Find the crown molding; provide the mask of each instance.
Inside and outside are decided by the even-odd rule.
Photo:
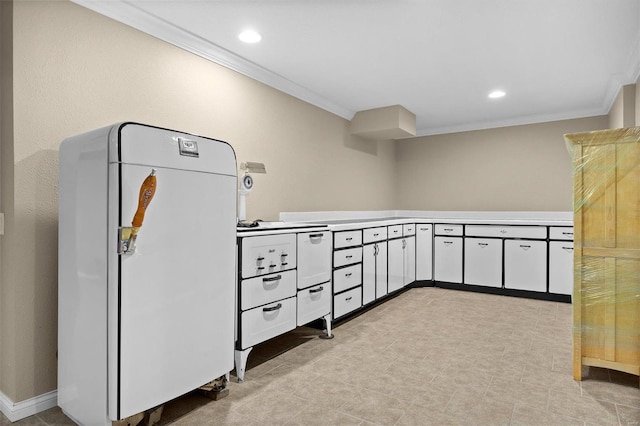
[[[163,19],[139,8],[130,2],[123,0],[98,1],[94,0],[71,0],[72,2],[115,20],[187,51],[251,78],[299,99],[348,120],[352,118],[355,112],[334,103],[322,96],[295,83],[282,76],[243,58]]]

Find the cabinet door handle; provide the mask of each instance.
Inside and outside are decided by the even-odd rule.
[[[282,279],[282,277],[281,275],[277,275],[277,276],[265,278],[262,279],[264,283],[265,282],[270,282],[277,281]]]
[[[287,253],[283,253],[282,252],[281,257],[286,257],[289,255]]]
[[[421,231],[427,231],[431,228],[420,228]]]
[[[348,297],[344,300],[347,302],[351,301],[353,297],[349,296],[351,297]]]
[[[260,271],[265,269],[265,267],[257,267],[257,270]]]
[[[315,293],[322,292],[323,290],[323,286],[318,287],[320,288],[314,289],[309,290],[309,293]]]
[[[276,306],[265,308],[263,308],[263,312],[269,312],[279,310],[282,306],[281,302],[280,304],[279,302]]]
[[[282,261],[281,266],[285,266],[288,265],[288,262],[283,262]]]
[[[562,247],[562,249],[567,250],[573,250],[573,247]]]
[[[262,261],[266,258],[262,257],[259,257],[255,260],[258,262]]]
[[[309,237],[311,239],[317,239],[322,238],[323,234],[319,233],[321,234],[310,234]]]
[[[379,247],[376,242],[376,244],[374,244],[374,256],[377,256],[379,252]]]
[[[347,278],[351,277],[353,273],[346,273],[345,276]]]
[[[405,249],[407,245],[406,240],[403,239],[402,242],[402,248]]]

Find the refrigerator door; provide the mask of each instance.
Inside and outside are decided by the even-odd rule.
[[[109,282],[111,298],[109,341],[109,411],[111,419],[121,419],[161,404],[190,391],[230,371],[233,367],[235,275],[236,176],[204,171],[202,153],[207,151],[206,145],[218,144],[229,147],[221,142],[198,138],[201,158],[186,158],[180,155],[174,142],[177,137],[158,134],[158,129],[151,129],[149,135],[136,127],[135,137],[138,147],[152,142],[159,145],[152,156],[155,164],[144,165],[138,155],[122,156],[122,162],[110,164],[111,185],[119,186],[117,191],[110,191],[112,198],[118,193],[117,208],[110,209],[112,225],[129,226],[137,208],[140,186],[152,168],[156,169],[157,187],[154,198],[149,205],[132,254],[115,254],[118,226],[110,226],[113,237],[110,253],[114,266]],[[192,171],[173,167],[173,155],[178,166],[187,159],[198,165]],[[122,153],[128,152],[124,147],[126,133],[123,131]],[[235,172],[235,160],[230,169]]]

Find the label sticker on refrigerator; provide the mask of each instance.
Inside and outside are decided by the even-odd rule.
[[[196,141],[180,138],[178,138],[179,148],[180,155],[194,157],[199,157],[198,146]]]

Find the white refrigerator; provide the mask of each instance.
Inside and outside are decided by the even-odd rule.
[[[235,297],[235,251],[237,171],[235,153],[226,142],[135,123],[120,123],[64,140],[60,146],[59,163],[58,404],[65,414],[81,425],[106,425],[155,407],[229,373],[233,368]],[[132,220],[138,228],[136,238],[131,238]]]

